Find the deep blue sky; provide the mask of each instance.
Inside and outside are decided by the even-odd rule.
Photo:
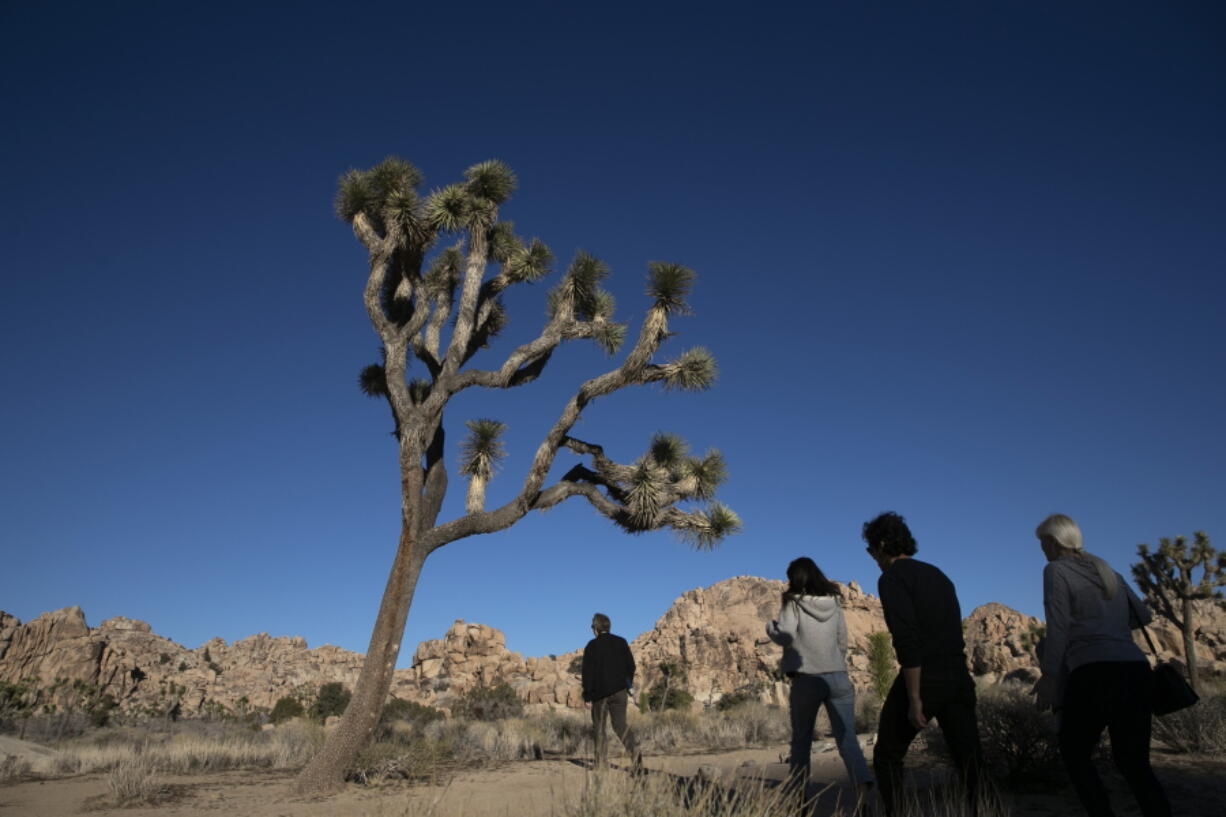
[[[965,611],[992,600],[1041,616],[1041,556],[1031,531],[1048,512],[1065,511],[1082,522],[1088,545],[1125,573],[1138,543],[1204,528],[1226,546],[1226,345],[1222,338],[1226,236],[1226,20],[1219,3],[841,3],[717,6],[428,5],[48,2],[0,5],[0,85],[3,89],[0,340],[0,607],[23,619],[76,603],[95,625],[114,614],[135,617],[188,646],[265,631],[364,651],[399,527],[395,454],[386,407],[359,394],[355,375],[378,351],[361,304],[366,255],[330,208],[338,175],[395,153],[419,165],[431,187],[451,183],[470,164],[497,156],[517,170],[521,189],[503,211],[525,235],[545,239],[563,266],[580,247],[611,263],[620,316],[638,325],[647,260],[677,260],[699,272],[691,317],[678,319],[668,353],[706,344],[722,362],[717,388],[701,395],[635,389],[594,403],[576,432],[626,462],[660,429],[724,451],[732,474],[720,497],[743,515],[745,531],[712,553],[693,552],[666,532],[627,538],[577,500],[499,534],[456,542],[429,559],[409,619],[404,656],[460,618],[503,628],[511,648],[536,656],[580,647],[591,612],[602,609],[627,637],[647,629],[679,593],[740,574],[780,577],[789,559],[808,553],[833,577],[875,588],[876,570],[858,537],[862,521],[887,508],[906,514],[927,557],[955,579]],[[517,490],[526,460],[576,384],[612,365],[592,348],[572,346],[557,357],[540,382],[511,393],[464,394],[448,415],[454,443],[465,419],[486,415],[507,422],[510,457],[489,495],[497,503]],[[514,293],[505,341],[478,361],[487,367],[540,328],[547,282]],[[462,505],[455,450],[449,517]]]

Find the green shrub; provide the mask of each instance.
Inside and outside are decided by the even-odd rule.
[[[440,709],[417,703],[416,700],[403,700],[399,698],[390,698],[384,705],[383,712],[379,716],[379,723],[385,726],[400,720],[415,726],[423,726],[431,721],[446,718],[446,714]]]
[[[524,708],[523,702],[506,681],[493,686],[478,685],[459,696],[452,708],[452,714],[458,718],[479,721],[492,721],[522,717]]]
[[[660,679],[641,695],[639,701],[640,710],[658,712],[666,710],[687,710],[693,702],[693,696],[685,688],[688,677],[683,666],[670,662],[664,662],[659,665]]]
[[[273,708],[269,718],[272,723],[277,724],[303,715],[305,710],[300,702],[294,698],[286,696],[278,699]]]
[[[747,703],[759,701],[761,696],[762,688],[760,684],[754,683],[740,688],[722,696],[716,704],[716,709],[721,712],[729,710]]]
[[[309,714],[315,720],[322,722],[331,716],[343,714],[351,699],[351,692],[339,682],[329,682],[321,686],[314,702],[310,707]]]
[[[868,635],[869,645],[868,649],[869,669],[873,690],[880,701],[884,701],[896,676],[896,670],[891,638],[888,632],[873,632]]]

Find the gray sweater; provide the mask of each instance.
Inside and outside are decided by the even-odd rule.
[[[834,596],[801,596],[784,603],[777,621],[770,622],[766,628],[767,635],[776,643],[784,647],[784,654],[779,668],[786,673],[814,674],[846,671],[847,631],[842,609]]]
[[[1101,579],[1092,561],[1084,558],[1064,557],[1048,563],[1043,572],[1046,633],[1041,658],[1041,670],[1056,681],[1057,699],[1061,701],[1067,674],[1084,665],[1097,662],[1146,661],[1146,656],[1132,640],[1131,630],[1151,621],[1152,617],[1145,603],[1138,598],[1122,577],[1116,572],[1118,589],[1113,599],[1105,598]]]

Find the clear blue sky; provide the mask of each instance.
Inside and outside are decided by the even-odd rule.
[[[41,3],[0,5],[0,85],[3,89],[0,340],[0,607],[25,620],[61,606],[82,605],[93,625],[114,614],[138,618],[188,646],[265,631],[364,651],[399,529],[395,454],[386,407],[359,394],[356,373],[378,355],[361,303],[366,254],[330,209],[338,175],[398,153],[439,187],[484,158],[502,158],[518,172],[521,189],[503,211],[524,235],[545,239],[563,265],[581,247],[608,261],[622,319],[641,320],[646,261],[680,261],[699,272],[691,317],[678,319],[668,353],[706,344],[722,363],[718,386],[702,395],[631,390],[593,404],[576,433],[630,461],[658,429],[725,452],[732,475],[720,496],[743,516],[745,531],[712,553],[693,552],[666,533],[625,537],[578,500],[495,535],[459,541],[430,557],[409,618],[404,655],[460,618],[503,628],[511,648],[535,656],[580,647],[591,612],[606,611],[627,637],[647,629],[681,592],[740,574],[780,577],[789,559],[808,553],[833,577],[875,588],[876,570],[858,537],[862,521],[887,508],[908,516],[925,557],[955,579],[965,611],[992,600],[1041,616],[1041,556],[1031,531],[1050,511],[1080,520],[1089,546],[1126,573],[1137,543],[1202,529],[1226,546],[1226,344],[1222,337],[1226,217],[1226,18],[1219,3],[855,3],[700,5]],[[508,423],[509,460],[489,491],[493,503],[517,491],[526,460],[576,384],[611,364],[592,348],[568,346],[537,384],[509,393],[466,394],[448,414],[454,442],[465,418],[493,417]],[[483,365],[539,330],[548,282],[515,292],[507,334]],[[455,450],[449,517],[461,507]]]

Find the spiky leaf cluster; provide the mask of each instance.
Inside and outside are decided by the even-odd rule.
[[[384,232],[391,226],[398,228],[405,241],[426,245],[431,239],[429,226],[423,219],[423,209],[416,189],[422,182],[421,173],[411,164],[393,155],[367,171],[349,170],[339,179],[335,207],[338,217],[350,224],[359,213],[364,213],[378,231]]]
[[[363,393],[370,397],[384,397],[388,394],[386,376],[384,368],[381,364],[371,364],[362,369],[359,376],[359,387]]]
[[[534,238],[526,248],[521,243],[516,250],[509,254],[504,264],[504,269],[512,281],[532,282],[540,279],[549,273],[553,260],[552,253],[544,243]]]
[[[462,185],[454,184],[432,192],[425,202],[424,215],[428,223],[437,230],[444,232],[455,232],[466,228],[471,221],[474,201]]]
[[[504,445],[500,438],[506,427],[503,423],[490,419],[479,419],[466,422],[469,434],[462,446],[461,473],[488,480],[493,474],[498,462],[504,458],[506,454]]]
[[[1174,600],[1204,600],[1222,597],[1221,587],[1226,586],[1226,553],[1218,553],[1211,545],[1208,535],[1202,531],[1197,531],[1190,549],[1184,536],[1177,536],[1173,539],[1161,538],[1156,552],[1151,552],[1147,544],[1138,545],[1138,553],[1142,561],[1133,566],[1133,575],[1143,592],[1165,609],[1169,608],[1174,616]],[[1199,579],[1194,578],[1193,572],[1199,568],[1201,572]]]
[[[650,262],[648,266],[649,278],[647,293],[654,298],[657,305],[670,313],[688,313],[687,299],[696,275],[692,270],[679,264],[664,262]]]
[[[708,350],[702,347],[696,347],[685,352],[672,362],[660,365],[660,370],[663,376],[663,382],[666,388],[689,391],[698,391],[708,389],[718,377],[718,367],[714,357]]]
[[[707,550],[712,549],[725,538],[739,531],[742,524],[740,518],[732,509],[721,503],[716,502],[711,504],[706,510],[690,516],[688,524],[680,528],[680,534],[696,548]]]
[[[513,171],[504,163],[498,160],[488,160],[469,167],[464,173],[467,192],[476,199],[482,199],[496,205],[504,203],[516,189],[517,181]]]

